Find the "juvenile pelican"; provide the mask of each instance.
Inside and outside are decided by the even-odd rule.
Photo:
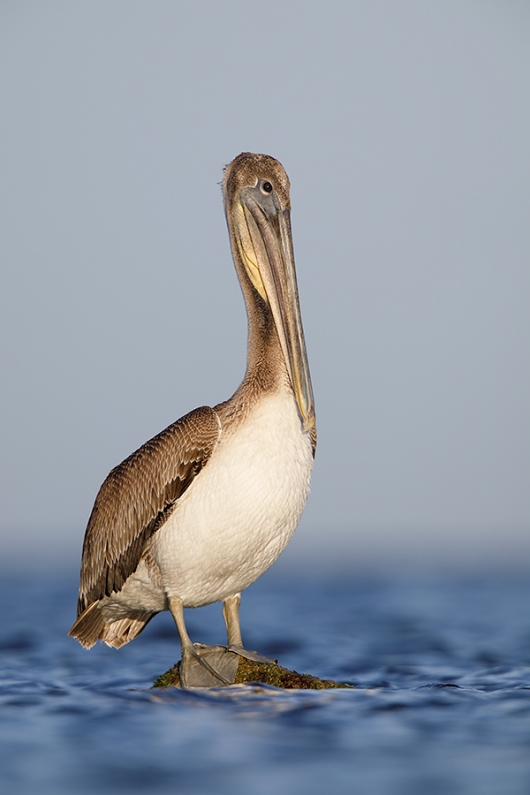
[[[270,567],[286,546],[299,522],[308,494],[316,440],[314,404],[299,305],[291,235],[289,180],[280,162],[266,155],[242,153],[225,169],[223,183],[224,204],[233,258],[246,304],[248,319],[248,354],[245,378],[231,399],[212,408],[203,406],[182,417],[148,442],[112,470],[99,491],[87,527],[83,549],[77,619],[69,633],[89,649],[98,639],[117,648],[135,638],[156,613],[170,609],[180,636],[182,660],[180,674],[184,686],[208,686],[234,682],[239,655],[255,659],[265,659],[243,648],[239,619],[240,593]],[[222,600],[229,646],[209,647],[192,643],[185,628],[184,607],[198,607]]]

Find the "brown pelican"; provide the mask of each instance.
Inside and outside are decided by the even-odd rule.
[[[69,633],[88,649],[99,639],[116,649],[136,637],[156,613],[170,609],[180,636],[182,659],[180,671],[183,686],[206,686],[233,683],[240,654],[253,659],[267,659],[243,648],[239,618],[240,593],[270,567],[286,546],[299,522],[308,494],[316,440],[314,404],[299,305],[291,234],[289,180],[281,164],[270,156],[242,152],[224,171],[223,194],[232,254],[246,304],[248,319],[248,354],[245,378],[231,399],[212,408],[200,407],[181,418],[149,441],[112,470],[99,491],[87,527],[83,549],[77,619]],[[192,643],[185,628],[184,607],[198,607],[222,600],[229,645],[210,647]]]

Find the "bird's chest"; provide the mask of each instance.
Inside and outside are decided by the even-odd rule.
[[[236,429],[224,432],[210,460],[185,494],[164,526],[158,531],[154,546],[154,551],[168,594],[180,596],[188,606],[197,606],[222,599],[245,588],[265,571],[283,550],[291,537],[301,516],[308,495],[313,459],[309,437],[303,432],[292,395],[281,394],[264,398]]]

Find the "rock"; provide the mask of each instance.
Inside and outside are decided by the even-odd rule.
[[[323,680],[309,674],[303,674],[284,668],[277,664],[267,664],[240,657],[235,680],[235,684],[240,684],[256,682],[262,683],[285,689],[318,689],[341,688],[352,688],[354,686],[329,680]],[[179,672],[179,662],[155,680],[152,686],[156,688],[167,687],[181,687]]]

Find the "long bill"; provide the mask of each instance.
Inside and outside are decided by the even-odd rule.
[[[270,305],[303,426],[307,432],[315,426],[314,401],[300,310],[292,240],[289,209],[283,209],[275,195],[262,198],[253,188],[242,188],[235,206],[235,230],[240,253],[250,279],[260,294]]]

